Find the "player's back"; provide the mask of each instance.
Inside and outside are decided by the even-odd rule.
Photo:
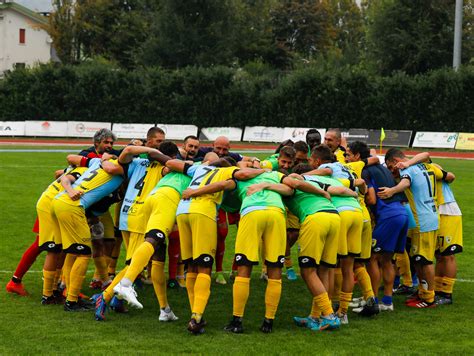
[[[261,190],[249,196],[247,194],[247,189],[252,185],[262,183],[279,184],[284,176],[284,175],[277,171],[266,172],[246,181],[238,181],[237,186],[239,196],[242,201],[241,210],[241,214],[245,214],[251,210],[256,210],[256,207],[274,207],[280,209],[285,210],[281,195],[278,193],[268,190]]]

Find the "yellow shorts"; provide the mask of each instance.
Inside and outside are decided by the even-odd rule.
[[[292,212],[287,211],[286,222],[286,228],[289,229],[294,229],[299,230],[300,228],[300,223],[298,217],[291,213]]]
[[[412,229],[411,236],[411,244],[410,255],[413,259],[415,263],[419,263],[425,265],[432,264],[435,259],[435,252],[437,244],[437,230],[432,231],[428,232],[421,232],[417,229]]]
[[[51,201],[46,202],[42,202],[40,198],[37,207],[37,216],[41,223],[39,226],[39,241],[38,245],[41,251],[55,252],[57,253],[61,252],[62,248],[62,243],[60,231],[58,222],[52,210],[52,206]]]
[[[145,236],[155,237],[157,233],[161,232],[164,236],[163,239],[167,238],[172,231],[176,220],[176,212],[178,204],[180,200],[180,194],[175,189],[168,187],[159,188],[156,193],[147,197],[144,204],[142,211],[144,218],[144,222],[146,222],[146,232]]]
[[[59,224],[63,250],[67,253],[83,255],[91,255],[91,235],[84,208],[81,206],[71,205],[59,200],[53,200],[53,210]],[[40,221],[40,229],[41,227],[41,219]]]
[[[361,244],[363,224],[363,215],[361,211],[343,211],[339,213],[341,220],[341,225],[339,237],[338,256],[343,257],[350,255],[356,257],[360,256],[361,250]]]
[[[360,256],[355,259],[358,261],[363,262],[367,262],[370,260],[372,248],[372,225],[371,221],[364,221],[363,224],[362,234],[361,241],[361,251]]]
[[[321,264],[331,267],[336,267],[337,259],[338,244],[340,225],[340,216],[336,213],[319,212],[308,216],[306,218],[301,226],[298,242],[299,246],[299,266],[302,268],[308,268],[315,267]]]
[[[217,225],[216,221],[203,214],[195,213],[190,213],[188,214],[179,214],[176,219],[178,226],[180,239],[181,257],[183,262],[205,267],[212,267],[215,256],[217,244]]]
[[[437,241],[436,253],[444,256],[451,255],[462,252],[463,248],[463,237],[462,220],[462,216],[458,216],[440,215],[440,223],[438,232]]]
[[[122,231],[123,241],[127,241],[126,246],[126,264],[130,264],[130,262],[134,253],[137,249],[144,241],[144,234],[135,232],[126,231]]]
[[[241,218],[236,238],[235,249],[235,259],[237,265],[254,265],[258,264],[259,258],[259,248],[261,245],[262,251],[262,257],[265,261],[265,264],[270,267],[283,267],[286,245],[286,221],[285,214],[279,208],[269,209],[252,211],[242,217]]]
[[[115,238],[114,223],[111,215],[109,211],[108,211],[99,217],[99,219],[103,225],[104,227],[104,239],[111,240],[115,240]]]

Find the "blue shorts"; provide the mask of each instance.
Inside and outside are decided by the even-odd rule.
[[[405,249],[409,220],[407,215],[402,214],[377,221],[376,225],[373,231],[373,246],[372,251],[375,253],[388,252],[403,253]]]

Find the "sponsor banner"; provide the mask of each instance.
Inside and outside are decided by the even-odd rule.
[[[355,141],[358,141],[367,142],[369,135],[369,130],[365,129],[351,129],[347,130],[341,130],[341,136],[345,138],[347,143],[351,143]]]
[[[458,133],[450,132],[446,133],[438,132],[417,132],[414,139],[412,147],[417,147],[440,148],[454,148],[456,144],[457,136],[458,138]]]
[[[161,128],[165,133],[165,135],[166,139],[177,140],[183,140],[186,136],[191,135],[197,135],[198,130],[197,126],[193,125],[173,125],[159,124],[159,122],[156,126]]]
[[[202,128],[198,138],[201,140],[214,141],[217,137],[221,136],[225,136],[231,141],[240,141],[242,136],[242,129],[235,127],[210,127],[208,128]]]
[[[25,122],[23,121],[20,122],[16,121],[0,121],[0,136],[24,136],[25,134]]]
[[[383,147],[409,147],[412,135],[412,131],[402,130],[384,130],[386,137],[382,143]],[[380,146],[380,136],[381,130],[369,130],[369,135],[367,141],[368,145],[376,146]]]
[[[25,121],[25,136],[37,136],[60,137],[68,137],[68,122],[56,121],[49,121],[46,120],[42,121]]]
[[[95,133],[99,130],[104,128],[111,129],[111,123],[107,122],[98,122],[68,121],[68,137],[93,137]]]
[[[118,124],[113,124],[112,131],[116,134],[118,138],[125,138],[132,139],[134,138],[139,139],[143,139],[147,137],[147,133],[150,128],[155,126],[154,124],[150,124],[120,123],[116,123]]]
[[[455,148],[457,149],[466,150],[474,150],[474,133],[459,133]]]
[[[251,127],[245,127],[243,141],[265,142],[282,142],[283,138],[284,129],[279,127],[272,127],[255,126]]]
[[[286,127],[285,126],[283,135],[282,140],[290,139],[295,142],[298,141],[305,141],[306,143],[306,135],[307,131],[311,128],[288,127]],[[321,135],[321,140],[323,143],[326,130],[327,129],[318,128],[317,129]]]

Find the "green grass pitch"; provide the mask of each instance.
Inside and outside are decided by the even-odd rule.
[[[53,178],[53,170],[63,168],[66,154],[45,152],[37,153],[0,152],[0,286],[0,354],[91,354],[135,354],[139,353],[178,354],[356,354],[471,354],[474,349],[474,318],[472,300],[474,289],[474,242],[471,238],[474,232],[474,196],[472,185],[474,162],[457,160],[435,160],[446,169],[454,172],[457,178],[453,188],[464,215],[464,252],[458,256],[458,280],[455,285],[454,305],[425,310],[412,310],[404,306],[402,297],[395,297],[395,312],[379,315],[369,320],[350,314],[350,325],[342,326],[339,331],[318,333],[296,327],[291,317],[307,315],[310,309],[311,298],[302,281],[288,282],[284,276],[282,296],[272,335],[264,335],[258,330],[264,314],[264,295],[265,283],[258,278],[259,267],[255,271],[251,285],[251,292],[244,321],[245,335],[227,335],[222,329],[232,315],[232,285],[221,286],[213,283],[211,296],[206,312],[208,326],[204,335],[196,337],[187,333],[186,326],[190,313],[185,291],[170,290],[168,294],[171,307],[180,318],[177,322],[165,324],[158,322],[159,308],[151,285],[137,291],[144,306],[144,310],[133,310],[127,315],[107,314],[107,321],[102,323],[94,321],[92,313],[65,313],[60,306],[40,306],[41,290],[41,272],[44,256],[40,256],[23,280],[32,296],[25,298],[7,294],[4,288],[25,249],[35,239],[31,230],[35,217],[35,204],[41,193]],[[227,240],[225,263],[225,270],[230,270],[236,228],[232,227]],[[86,286],[84,292],[89,295],[93,293]],[[293,252],[296,258],[296,247]],[[119,268],[124,264],[122,259]]]

